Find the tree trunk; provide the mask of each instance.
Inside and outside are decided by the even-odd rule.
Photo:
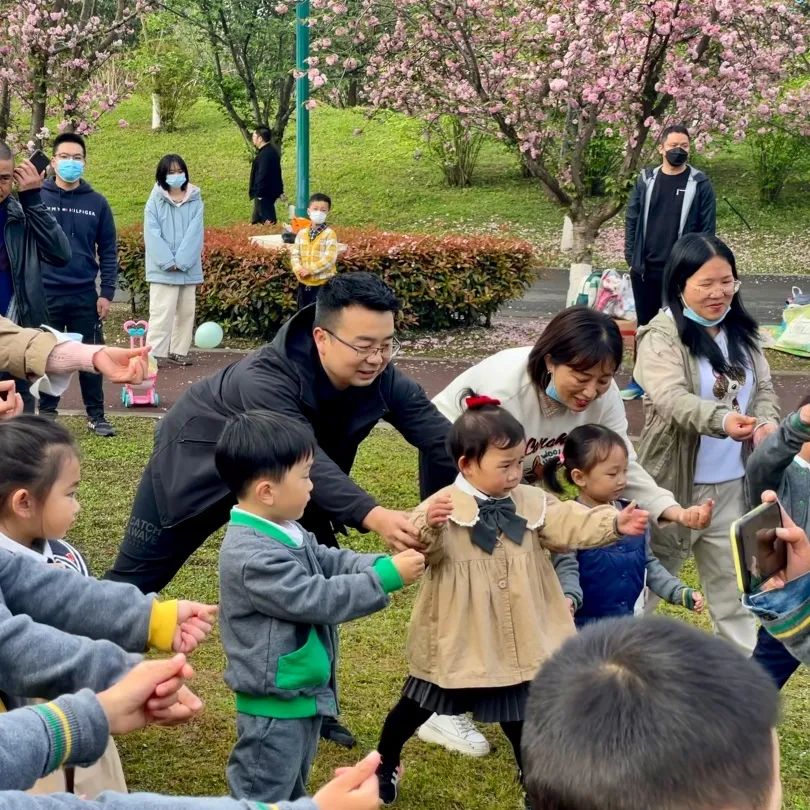
[[[358,78],[351,78],[348,82],[346,94],[346,99],[345,106],[349,108],[356,107],[359,102],[359,82]]]
[[[152,93],[151,99],[152,101],[152,120],[151,127],[152,131],[159,131],[162,127],[160,96],[156,93]]]
[[[4,141],[7,137],[11,121],[11,94],[8,80],[3,80],[0,84],[0,139]]]
[[[594,225],[587,217],[581,218],[571,211],[572,227],[572,246],[571,250],[572,260],[569,271],[569,286],[565,305],[570,306],[574,304],[583,282],[593,269],[592,263],[593,249],[599,225]]]
[[[42,144],[37,135],[42,129],[45,124],[47,112],[47,93],[48,89],[47,80],[47,65],[44,59],[40,63],[37,70],[37,77],[34,84],[34,97],[32,103],[32,117],[31,122],[30,137],[35,143],[37,148],[41,148]]]

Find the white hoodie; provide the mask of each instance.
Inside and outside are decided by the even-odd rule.
[[[616,382],[612,381],[608,390],[581,412],[571,411],[538,391],[528,375],[528,358],[532,347],[519,347],[498,352],[465,371],[433,399],[433,404],[452,422],[462,413],[462,393],[467,389],[496,399],[523,425],[527,439],[527,450],[524,459],[524,476],[530,483],[542,478],[542,466],[552,458],[561,454],[567,436],[573,428],[586,424],[598,424],[613,430],[626,440],[630,459],[625,497],[636,500],[641,508],[649,510],[653,519],[659,519],[662,512],[670,506],[677,506],[672,493],[658,486],[650,475],[637,463],[635,451],[627,435],[628,427],[624,406]]]

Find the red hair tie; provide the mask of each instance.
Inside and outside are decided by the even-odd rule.
[[[470,396],[465,399],[465,403],[468,409],[475,409],[487,406],[500,406],[501,402],[498,400],[485,395],[476,395],[474,396]]]

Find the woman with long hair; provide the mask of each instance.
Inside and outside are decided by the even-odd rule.
[[[666,487],[680,500],[713,500],[715,504],[711,526],[690,532],[680,527],[653,531],[653,550],[670,572],[676,574],[689,554],[693,554],[716,632],[750,654],[756,639],[754,618],[740,604],[729,540],[729,524],[747,511],[743,489],[746,449],[777,428],[779,414],[768,365],[760,347],[757,323],[746,310],[739,294],[741,285],[732,251],[717,237],[707,234],[688,234],[675,244],[664,274],[664,309],[639,333],[635,376],[645,391],[645,422],[638,450],[640,462],[662,487]]]

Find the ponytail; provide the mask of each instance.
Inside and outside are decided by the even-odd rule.
[[[552,492],[559,494],[565,494],[566,491],[560,480],[560,476],[564,475],[567,482],[573,485],[573,481],[571,481],[569,472],[563,464],[561,456],[555,455],[547,462],[543,466],[542,474],[545,487]]]

